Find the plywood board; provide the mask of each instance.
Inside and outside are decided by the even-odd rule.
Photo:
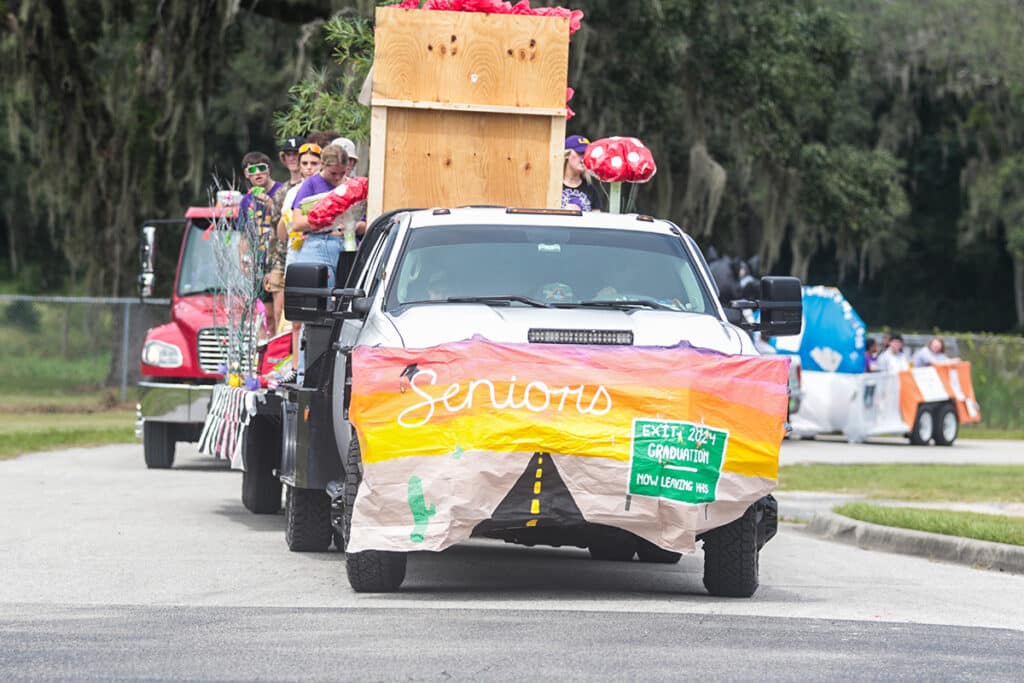
[[[375,59],[373,71],[373,98],[465,104],[536,108],[565,107],[569,36],[568,20],[564,18],[377,8],[375,35]]]
[[[371,222],[383,213],[382,208],[383,194],[381,190],[384,177],[388,108],[384,107],[372,107],[371,112],[371,128],[370,135],[371,143],[376,141],[380,144],[370,144],[367,208],[367,216]]]
[[[387,108],[386,133],[382,140],[375,130],[373,145],[383,145],[385,150],[375,149],[375,158],[382,154],[386,162],[379,208],[381,212],[399,208],[450,207],[471,204],[493,204],[517,207],[549,207],[552,179],[561,179],[561,152],[553,159],[551,138],[554,128],[552,117],[396,108]]]

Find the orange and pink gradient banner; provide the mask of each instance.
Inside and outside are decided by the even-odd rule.
[[[691,550],[695,533],[741,515],[745,507],[774,488],[787,411],[788,361],[784,358],[735,357],[689,347],[579,346],[536,344],[502,344],[476,339],[420,350],[359,347],[352,354],[353,379],[350,415],[362,449],[363,479],[354,510],[350,550],[439,550],[468,537],[475,527],[499,511],[504,525],[543,526],[578,514],[585,521],[621,527],[671,549]],[[525,498],[516,498],[532,472]]]

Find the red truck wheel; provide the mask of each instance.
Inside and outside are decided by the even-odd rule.
[[[166,423],[146,421],[143,425],[143,436],[144,456],[147,469],[166,469],[172,467],[175,454],[175,436],[172,425]]]

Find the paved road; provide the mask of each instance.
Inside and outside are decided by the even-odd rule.
[[[439,554],[414,554],[403,591],[390,596],[358,596],[349,591],[340,554],[289,554],[283,541],[283,516],[252,516],[239,505],[239,474],[183,448],[174,471],[145,471],[138,445],[33,455],[0,464],[0,678],[65,679],[184,678],[215,680],[278,679],[513,678],[676,678],[690,673],[713,678],[1018,679],[1024,652],[1024,578],[868,551],[818,540],[787,524],[761,554],[761,589],[752,600],[711,599],[701,587],[701,555],[686,556],[678,566],[597,563],[578,550],[530,549],[479,541]]]
[[[785,465],[813,462],[828,463],[912,463],[967,464],[1024,465],[1024,442],[1007,440],[958,439],[952,447],[922,446],[910,446],[905,438],[892,437],[874,438],[864,444],[850,444],[839,437],[830,436],[801,440],[786,439],[780,457],[780,464]]]

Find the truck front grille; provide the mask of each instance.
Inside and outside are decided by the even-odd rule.
[[[200,330],[198,334],[198,357],[200,367],[204,373],[220,374],[220,367],[227,364],[227,329],[222,327],[208,327]]]

